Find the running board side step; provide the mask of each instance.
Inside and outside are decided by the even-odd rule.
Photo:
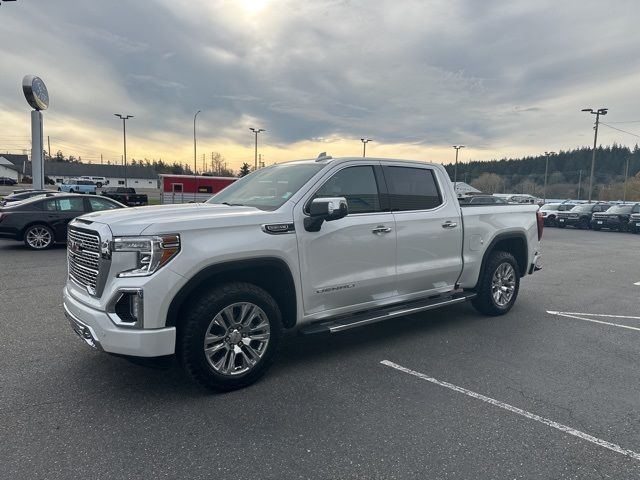
[[[322,320],[301,329],[300,334],[307,335],[321,333],[335,333],[350,329],[375,323],[396,317],[408,315],[419,312],[464,302],[474,298],[477,294],[473,292],[458,292],[452,295],[442,296],[426,300],[422,300],[383,308],[345,316]]]

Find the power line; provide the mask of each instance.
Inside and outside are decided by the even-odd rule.
[[[640,135],[630,132],[612,126],[606,123],[602,122],[600,122],[601,124],[606,126],[610,128],[621,132],[624,133],[640,138]]]

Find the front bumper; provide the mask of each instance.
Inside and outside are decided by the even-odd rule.
[[[73,297],[65,285],[63,293],[63,305],[66,317],[69,321],[74,332],[86,343],[93,348],[110,353],[138,357],[155,357],[175,354],[176,331],[175,327],[155,329],[136,329],[116,326],[106,312],[100,311],[86,305]]]
[[[619,220],[615,220],[604,218],[600,218],[594,217],[592,221],[592,226],[597,228],[618,229],[622,229],[627,226],[627,222],[623,222]]]

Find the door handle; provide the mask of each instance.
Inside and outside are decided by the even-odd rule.
[[[385,227],[384,225],[380,225],[378,226],[372,230],[372,233],[376,234],[380,234],[387,233],[391,232],[393,230],[389,227]]]
[[[455,222],[450,221],[446,221],[446,222],[442,224],[442,227],[446,229],[456,228],[458,224]]]

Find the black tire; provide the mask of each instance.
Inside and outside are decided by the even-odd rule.
[[[49,226],[42,224],[36,224],[28,227],[23,234],[23,241],[27,248],[34,250],[45,250],[52,247],[55,242],[55,238],[53,230]]]
[[[560,228],[564,228],[567,226],[563,223],[558,223],[558,227]]]
[[[103,185],[102,182],[97,182],[96,185],[97,188],[102,188]]]
[[[583,217],[578,224],[578,228],[581,229],[588,229],[589,227],[589,221]]]
[[[70,189],[69,192],[70,193],[75,193],[74,189]]]
[[[196,383],[207,388],[219,391],[229,391],[245,387],[257,381],[268,369],[275,359],[283,334],[282,315],[279,307],[273,298],[264,290],[250,283],[234,282],[213,288],[190,303],[183,313],[183,320],[178,328],[177,354],[187,375]],[[269,339],[258,361],[244,373],[223,374],[215,370],[213,357],[208,358],[205,352],[205,335],[213,333],[212,326],[214,319],[228,307],[242,302],[246,302],[256,306],[264,313],[269,325]],[[214,334],[218,337],[224,336],[224,341],[218,341],[228,346],[227,339],[232,338],[228,329],[225,333]],[[229,363],[226,359],[228,354],[219,349],[224,358],[222,367]],[[240,363],[246,364],[247,354],[243,353]],[[236,360],[235,353],[233,363],[235,370]],[[242,351],[247,352],[245,343]]]
[[[477,295],[472,301],[473,306],[481,313],[492,316],[497,316],[506,314],[511,309],[517,298],[519,289],[520,275],[519,268],[514,256],[510,253],[502,251],[493,251],[489,256],[483,272],[478,284]],[[492,283],[497,270],[503,267],[507,263],[512,269],[514,276],[513,282],[514,290],[509,301],[504,304],[499,304],[495,299],[492,290]]]
[[[596,231],[600,231],[602,227],[598,226],[592,226],[592,229]]]

